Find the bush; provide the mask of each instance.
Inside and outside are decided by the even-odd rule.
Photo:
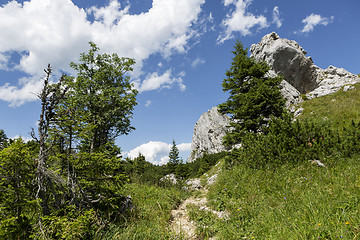
[[[353,123],[349,128],[343,130],[343,132],[331,130],[329,126],[323,123],[306,121],[293,121],[290,115],[287,115],[282,118],[273,119],[266,132],[260,133],[248,133],[243,140],[241,148],[233,150],[227,158],[227,162],[228,166],[241,162],[253,168],[274,167],[285,164],[293,164],[308,160],[323,160],[332,155],[336,154],[340,154],[344,156],[348,156],[360,150],[359,142],[360,138],[360,124]]]
[[[189,178],[198,177],[200,176],[211,169],[219,160],[226,156],[227,152],[218,152],[220,153],[210,154],[206,153],[201,157],[190,163],[186,163],[184,167],[186,169],[187,173],[186,177]]]

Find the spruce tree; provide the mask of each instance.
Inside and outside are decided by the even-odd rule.
[[[181,162],[182,161],[179,156],[179,151],[176,144],[175,140],[173,140],[173,144],[170,150],[169,155],[169,160],[167,166],[169,174],[170,173],[175,173],[175,171],[177,168],[177,167]]]
[[[265,62],[258,62],[248,56],[248,50],[243,48],[242,42],[237,41],[233,52],[234,56],[230,69],[226,71],[227,78],[222,82],[223,91],[230,94],[227,101],[219,105],[219,112],[230,115],[233,121],[230,124],[229,132],[224,139],[224,145],[229,146],[240,143],[243,136],[247,133],[252,132],[256,133],[261,131],[265,128],[272,117],[280,117],[285,111],[285,101],[282,96],[280,90],[280,83],[283,77],[269,77],[267,74],[270,68]]]

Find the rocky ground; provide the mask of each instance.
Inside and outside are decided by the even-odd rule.
[[[219,162],[215,167],[216,170],[209,174],[206,174],[202,177],[206,179],[202,182],[199,178],[187,180],[186,183],[188,185],[188,189],[194,191],[191,197],[188,198],[181,203],[177,209],[171,211],[172,220],[171,223],[171,229],[176,235],[179,239],[186,239],[188,240],[197,239],[196,228],[196,223],[189,218],[188,212],[188,206],[193,205],[197,207],[202,211],[207,211],[211,212],[216,215],[220,218],[228,218],[228,213],[221,211],[216,211],[208,207],[206,195],[208,191],[208,187],[216,182],[218,174],[221,168]],[[200,183],[203,182],[203,184]]]

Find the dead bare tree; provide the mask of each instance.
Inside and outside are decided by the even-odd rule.
[[[53,147],[53,143],[49,143],[48,140],[49,129],[54,118],[55,117],[54,110],[56,106],[60,101],[65,96],[67,89],[62,86],[64,75],[57,84],[50,84],[50,79],[52,72],[50,63],[45,71],[46,75],[44,79],[44,85],[42,91],[37,95],[41,101],[41,111],[38,126],[38,138],[36,138],[34,129],[32,132],[31,136],[39,142],[39,153],[37,158],[36,173],[36,180],[38,187],[36,194],[36,199],[40,199],[40,205],[44,216],[50,214],[50,210],[48,202],[48,191],[51,191],[54,196],[56,202],[59,203],[60,201],[58,194],[55,193],[54,183],[59,186],[63,185],[65,183],[61,177],[47,167],[47,162],[50,149]]]

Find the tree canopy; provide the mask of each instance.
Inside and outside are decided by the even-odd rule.
[[[135,60],[131,58],[119,57],[116,53],[110,54],[99,54],[99,49],[95,43],[90,42],[90,50],[86,53],[81,54],[79,63],[72,62],[70,65],[78,74],[74,77],[66,77],[66,84],[69,88],[67,95],[59,106],[58,111],[60,118],[58,122],[64,134],[72,141],[74,137],[80,141],[82,149],[91,152],[98,150],[107,144],[112,142],[120,135],[127,134],[135,128],[131,126],[131,121],[134,108],[137,104],[136,99],[137,91],[130,82],[130,77],[126,74],[134,69],[131,66],[135,64]]]
[[[222,84],[223,92],[228,92],[230,96],[226,102],[219,105],[219,111],[225,114],[229,114],[233,120],[230,124],[230,130],[224,139],[224,144],[228,146],[240,143],[243,136],[249,132],[257,132],[262,131],[272,117],[280,117],[285,111],[285,101],[281,95],[280,88],[281,77],[271,77],[267,75],[270,68],[265,62],[258,62],[248,56],[248,50],[243,48],[242,42],[237,41],[235,45],[235,49],[232,53],[234,54],[230,69],[226,71],[226,77]]]

